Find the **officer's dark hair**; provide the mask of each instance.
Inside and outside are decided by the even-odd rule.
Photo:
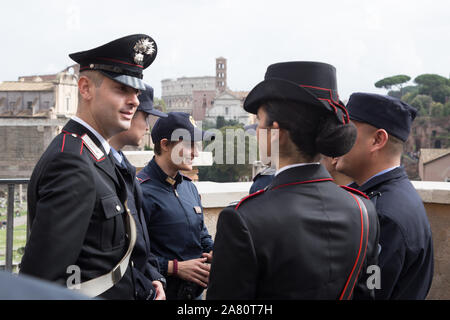
[[[401,155],[403,152],[405,143],[401,140],[390,134],[389,133],[388,139],[387,146],[389,153],[395,156]]]
[[[327,156],[334,157],[342,156],[349,151],[355,143],[357,132],[356,128],[352,123],[344,125],[338,121],[335,115],[318,106],[314,106],[291,101],[281,100],[270,100],[264,102],[262,106],[267,113],[266,122],[266,126],[270,126],[274,121],[278,122],[280,128],[287,130],[292,141],[295,145],[300,154],[310,161],[316,157],[319,153]]]
[[[91,80],[94,83],[95,87],[99,88],[101,85],[103,81],[105,76],[100,73],[100,72],[93,70],[85,70],[87,71],[82,71],[79,73],[79,77],[84,76]],[[78,101],[81,101],[81,95],[78,91]]]

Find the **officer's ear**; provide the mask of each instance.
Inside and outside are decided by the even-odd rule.
[[[372,151],[380,150],[380,149],[384,148],[388,141],[389,136],[386,130],[382,129],[378,129],[374,132],[373,136]]]
[[[82,75],[81,75],[78,81],[78,85],[79,93],[80,97],[85,100],[91,100],[93,96],[94,85],[92,81],[89,77]]]
[[[160,140],[160,142],[161,150],[166,152],[170,151],[170,147],[171,145],[170,141],[166,138],[164,138]]]

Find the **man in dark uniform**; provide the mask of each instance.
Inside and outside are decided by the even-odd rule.
[[[408,178],[404,168],[400,165],[403,149],[403,145],[409,136],[411,125],[416,115],[415,109],[397,98],[375,94],[363,93],[353,93],[350,98],[347,106],[350,117],[358,130],[358,138],[352,150],[347,154],[339,158],[336,169],[353,178],[355,182],[352,186],[367,194],[375,204],[380,223],[380,242],[381,250],[379,258],[379,266],[381,270],[381,289],[376,291],[376,299],[425,299],[432,283],[433,273],[433,241],[429,222],[421,199]]]
[[[267,166],[257,173],[253,179],[253,183],[249,191],[249,195],[263,189],[271,183],[274,177],[274,175],[276,171],[276,169],[270,166]]]
[[[121,150],[125,145],[139,146],[145,134],[149,129],[149,116],[168,117],[165,113],[159,111],[153,108],[153,88],[146,84],[146,90],[141,92],[139,99],[140,103],[132,119],[130,129],[122,132],[112,137],[109,141],[116,166],[122,175],[128,188],[128,200],[127,204],[136,223],[137,234],[136,243],[131,256],[131,268],[135,286],[136,298],[142,300],[147,300],[151,299],[160,300],[166,299],[163,286],[166,282],[164,277],[158,271],[158,262],[155,256],[151,252],[148,232],[142,210],[142,191],[136,177],[136,168],[130,163]]]
[[[201,200],[196,187],[188,177],[180,173],[180,170],[192,171],[192,161],[198,154],[196,144],[205,137],[205,133],[197,128],[193,119],[189,114],[180,112],[169,112],[167,118],[159,118],[153,128],[151,134],[155,147],[155,156],[145,168],[138,173],[137,177],[140,182],[144,197],[143,204],[144,213],[152,246],[151,250],[157,256],[162,274],[166,276],[167,282],[166,296],[168,300],[177,299],[200,299],[203,291],[207,286],[209,275],[209,266],[206,262],[211,262],[213,242],[205,225]],[[183,139],[179,141],[178,131]]]
[[[268,187],[244,198],[238,205],[226,208],[219,214],[207,299],[277,299],[351,299],[355,291],[363,293],[365,298],[372,297],[372,289],[366,285],[365,276],[367,267],[377,263],[377,247],[378,223],[374,206],[362,193],[355,191],[348,192],[335,184],[327,171],[319,162],[321,153],[334,158],[350,151],[355,140],[356,130],[350,123],[344,106],[338,97],[334,66],[313,62],[287,62],[274,64],[268,67],[264,80],[251,90],[244,103],[244,110],[258,115],[258,131],[267,130],[266,140],[258,138],[258,146],[267,149],[278,169],[273,180]],[[279,161],[275,147],[279,146]]]
[[[125,182],[114,165],[107,140],[119,132],[129,129],[134,112],[139,104],[138,95],[140,90],[145,90],[141,72],[152,63],[156,55],[156,45],[152,38],[144,34],[136,34],[115,40],[97,48],[68,55],[81,66],[78,84],[79,96],[77,114],[65,126],[62,131],[51,143],[38,162],[32,174],[28,188],[28,207],[31,229],[30,235],[21,264],[21,273],[72,286],[88,296],[100,296],[110,299],[134,299],[134,292],[131,270],[128,266],[136,235],[135,224],[127,206],[127,190]]]

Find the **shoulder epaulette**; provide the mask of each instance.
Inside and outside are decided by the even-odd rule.
[[[79,154],[82,154],[83,145],[82,141],[78,135],[74,133],[70,133],[65,131],[61,131],[62,136],[62,142],[60,151],[63,152],[79,152]],[[77,142],[75,145],[73,141]]]
[[[141,184],[146,181],[150,180],[150,178],[145,172],[141,171],[136,175],[136,179],[138,180],[139,184]]]
[[[341,188],[345,189],[345,190],[354,194],[356,194],[365,198],[369,200],[369,197],[363,192],[358,190],[344,185],[340,185]]]
[[[241,199],[237,205],[235,206],[235,210],[237,210],[242,203],[247,200],[261,194],[265,192],[266,189],[262,189],[245,197]]]

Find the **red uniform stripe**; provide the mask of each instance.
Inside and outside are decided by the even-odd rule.
[[[63,138],[62,149],[61,147],[61,152],[63,152],[65,143],[66,134],[64,134]]]
[[[339,299],[340,300],[344,299],[343,298],[344,292],[345,292],[348,286],[356,267],[361,253],[364,233],[364,227],[363,214],[362,209],[355,195],[349,193],[354,199],[356,202],[359,208],[360,212],[361,232],[358,254],[351,272],[349,277],[347,280],[346,284],[342,293]],[[364,260],[366,253],[368,240],[366,243],[364,250],[363,260]],[[350,293],[349,297],[351,297],[356,281],[354,281],[354,283]],[[361,268],[363,264],[362,262],[360,268]],[[360,270],[359,268],[358,273],[359,275]]]
[[[370,200],[368,196],[363,192],[361,192],[361,191],[344,185],[340,185],[340,187],[351,192],[357,193],[359,195],[369,200]]]
[[[247,196],[242,199],[241,200],[236,206],[235,209],[236,211],[238,208],[241,204],[241,203],[250,198],[254,196],[265,192],[265,190],[263,189],[259,190],[258,191]]]

